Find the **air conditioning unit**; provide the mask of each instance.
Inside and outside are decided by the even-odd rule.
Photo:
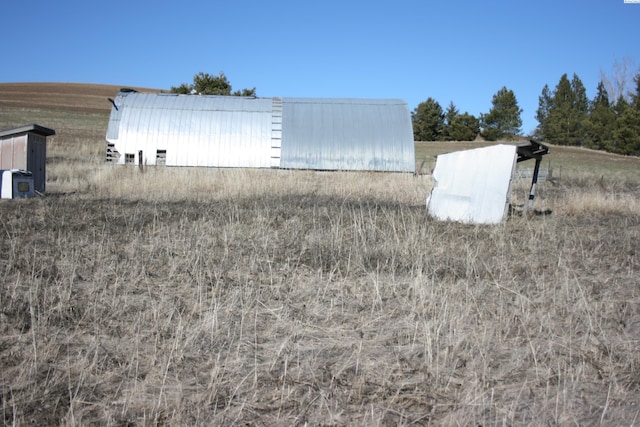
[[[16,169],[10,170],[0,170],[0,198],[4,199],[27,198],[34,197],[35,195],[33,174],[29,171]]]

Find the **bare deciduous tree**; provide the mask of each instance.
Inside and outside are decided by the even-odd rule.
[[[631,98],[634,89],[633,84],[633,79],[640,71],[640,67],[636,67],[635,64],[634,58],[630,57],[625,57],[620,61],[615,58],[613,65],[612,74],[608,74],[603,70],[600,71],[601,79],[609,96],[609,101],[614,104],[620,97],[624,98],[627,102],[631,102]]]

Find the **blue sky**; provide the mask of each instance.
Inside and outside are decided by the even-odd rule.
[[[636,71],[640,65],[640,4],[624,4],[624,0],[455,1],[397,0],[393,2],[349,0],[300,1],[208,0],[158,1],[112,0],[108,2],[7,0],[0,7],[3,22],[0,29],[3,63],[0,67],[0,82],[64,82],[97,83],[165,89],[192,81],[197,72],[216,74],[223,70],[235,89],[256,87],[258,96],[389,98],[405,99],[411,111],[430,96],[446,108],[452,100],[458,109],[478,116],[490,110],[492,97],[503,86],[513,90],[523,113],[523,132],[528,133],[536,127],[535,112],[543,86],[555,87],[563,73],[579,75],[592,99],[603,71],[612,75],[614,62],[630,61]]]

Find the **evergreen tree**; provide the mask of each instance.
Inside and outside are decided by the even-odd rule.
[[[571,83],[571,86],[574,92],[575,96],[575,103],[576,115],[580,120],[584,120],[588,112],[589,104],[588,98],[586,94],[586,90],[580,78],[574,73]]]
[[[513,138],[520,134],[522,123],[521,116],[522,110],[518,105],[514,92],[503,86],[493,97],[492,102],[492,107],[488,114],[481,116],[482,135],[486,140],[493,141],[500,139]]]
[[[572,123],[571,122],[571,114],[575,101],[575,97],[569,80],[567,74],[563,74],[553,93],[552,108],[549,110],[548,121],[546,125],[548,133],[547,136],[548,140],[563,145],[569,145],[571,140]]]
[[[451,101],[445,113],[445,122],[443,132],[445,140],[453,140],[454,138],[450,135],[451,131],[451,127],[454,122],[459,114],[459,110],[454,105],[453,101]]]
[[[248,88],[244,88],[241,90],[234,91],[231,95],[233,96],[252,97],[256,97],[256,87],[249,89]]]
[[[633,108],[640,110],[640,73],[638,73],[634,78],[634,82],[636,83],[635,92],[631,97],[632,103]]]
[[[630,109],[631,105],[623,96],[619,96],[613,107],[613,109],[617,117],[619,117],[627,111],[625,110]]]
[[[170,91],[171,93],[184,94],[190,94],[193,89],[192,85],[190,85],[186,83],[182,83],[180,86],[176,87],[171,87]]]
[[[471,141],[475,139],[480,132],[480,121],[474,116],[466,112],[456,116],[448,127],[448,135],[450,140],[459,141]]]
[[[627,102],[623,96],[620,96],[616,104],[615,109],[617,115],[616,126],[612,151],[622,154],[631,155],[640,155],[640,74],[633,79],[636,81],[636,93],[631,95],[631,103]]]
[[[202,72],[196,74],[193,78],[193,84],[182,83],[179,87],[171,87],[171,92],[174,93],[187,94],[195,92],[196,93],[206,95],[221,95],[228,96],[232,95],[237,96],[256,96],[256,91],[255,87],[251,89],[242,89],[242,91],[236,91],[232,93],[232,87],[226,75],[222,71],[216,76]]]
[[[609,101],[609,95],[602,80],[598,85],[596,95],[590,105],[588,117],[585,128],[586,134],[586,143],[588,147],[596,149],[610,151],[613,143],[613,134],[616,127],[616,115]]]
[[[578,76],[574,74],[573,79],[569,81],[567,74],[563,74],[553,93],[548,109],[546,120],[539,125],[544,131],[545,140],[563,145],[579,145],[583,143],[585,138],[586,132],[585,125],[588,115],[588,110],[589,104],[584,86]]]
[[[586,137],[586,123],[588,120],[589,106],[589,102],[584,85],[578,76],[574,73],[571,83],[571,86],[574,92],[575,96],[574,121],[576,124],[575,139],[576,137],[576,145],[583,145]]]
[[[228,79],[224,73],[220,72],[218,76],[214,76],[206,73],[200,72],[194,76],[193,83],[193,88],[198,94],[215,95],[231,95],[231,85]]]
[[[419,141],[435,141],[443,138],[444,122],[445,115],[441,106],[437,101],[430,97],[427,100],[419,104],[411,114],[414,134],[414,140]]]
[[[571,82],[565,73],[551,95],[547,85],[543,88],[536,116],[539,124],[536,130],[536,136],[550,142],[567,145],[579,145],[584,143],[589,147],[629,155],[640,155],[640,73],[635,78],[635,93],[619,93],[615,102],[611,103],[611,94],[607,89],[607,83],[604,79],[598,85],[596,95],[592,101],[588,102],[583,84],[575,73]]]
[[[640,155],[640,130],[639,126],[640,120],[640,111],[629,107],[618,119],[617,123],[617,127],[614,133],[615,141],[615,151],[621,154],[630,155]]]
[[[544,140],[549,140],[548,133],[549,135],[548,122],[549,112],[552,108],[552,96],[550,92],[549,88],[546,83],[539,98],[539,106],[536,113],[536,118],[539,124],[535,131],[535,137]]]

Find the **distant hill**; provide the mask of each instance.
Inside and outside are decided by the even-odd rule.
[[[0,83],[0,106],[8,106],[28,108],[45,108],[94,111],[108,111],[112,108],[108,98],[113,98],[123,86],[94,84],[70,83]],[[157,89],[130,87],[142,92],[161,92]]]

